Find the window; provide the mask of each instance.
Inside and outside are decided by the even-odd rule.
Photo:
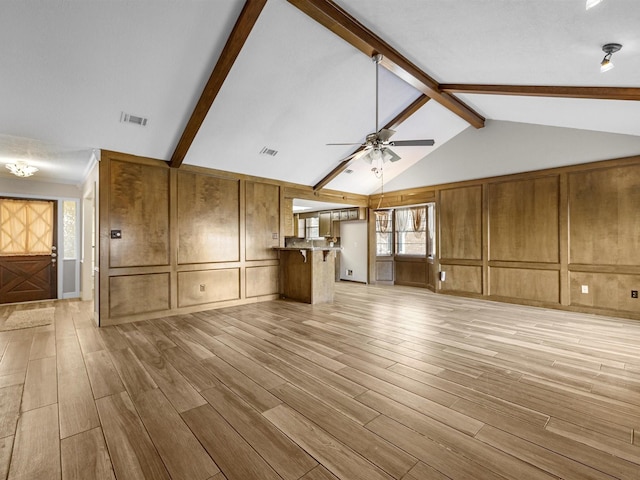
[[[427,210],[426,206],[421,206],[417,207],[403,208],[395,210],[396,255],[406,255],[425,256],[427,253]]]
[[[38,201],[11,199],[0,199],[0,255],[51,255],[53,238],[53,203],[48,201]]]
[[[393,211],[389,210],[375,211],[376,225],[376,256],[391,256],[393,253],[393,245],[392,241],[393,237],[393,226],[392,222],[393,214],[392,216]]]
[[[431,203],[426,206],[427,210],[427,255],[430,259],[435,257],[435,232],[436,228],[435,223],[435,204]]]
[[[64,245],[64,259],[77,259],[77,254],[76,250],[77,236],[76,231],[77,205],[77,201],[63,201],[63,225],[64,233],[63,237]]]

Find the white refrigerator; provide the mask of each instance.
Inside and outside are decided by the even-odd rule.
[[[340,279],[358,282],[367,283],[367,262],[368,258],[367,225],[367,221],[342,221],[340,224],[340,244],[341,248],[340,259]]]

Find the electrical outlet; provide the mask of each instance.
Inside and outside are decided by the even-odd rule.
[[[206,285],[204,284],[200,284],[199,289],[200,287],[200,292],[204,292],[205,291]]]
[[[353,270],[349,269],[346,270],[346,275],[348,276],[352,276],[353,274]]]
[[[589,293],[589,289],[588,285],[582,285],[581,288],[581,293],[583,294],[587,294]]]
[[[272,239],[278,239],[278,233],[272,233]]]
[[[638,290],[631,290],[631,298],[633,298],[637,299],[638,297]]]

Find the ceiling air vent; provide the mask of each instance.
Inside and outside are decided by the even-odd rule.
[[[123,112],[121,112],[121,116],[120,121],[122,123],[129,123],[141,126],[146,126],[149,118],[134,115]]]
[[[259,153],[262,154],[266,155],[275,156],[277,155],[278,151],[274,149],[271,149],[265,146]]]

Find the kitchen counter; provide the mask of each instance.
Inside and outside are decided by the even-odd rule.
[[[304,246],[302,247],[274,247],[278,250],[280,261],[280,294],[285,298],[307,303],[333,303],[335,276],[335,256],[340,247],[332,247]]]

